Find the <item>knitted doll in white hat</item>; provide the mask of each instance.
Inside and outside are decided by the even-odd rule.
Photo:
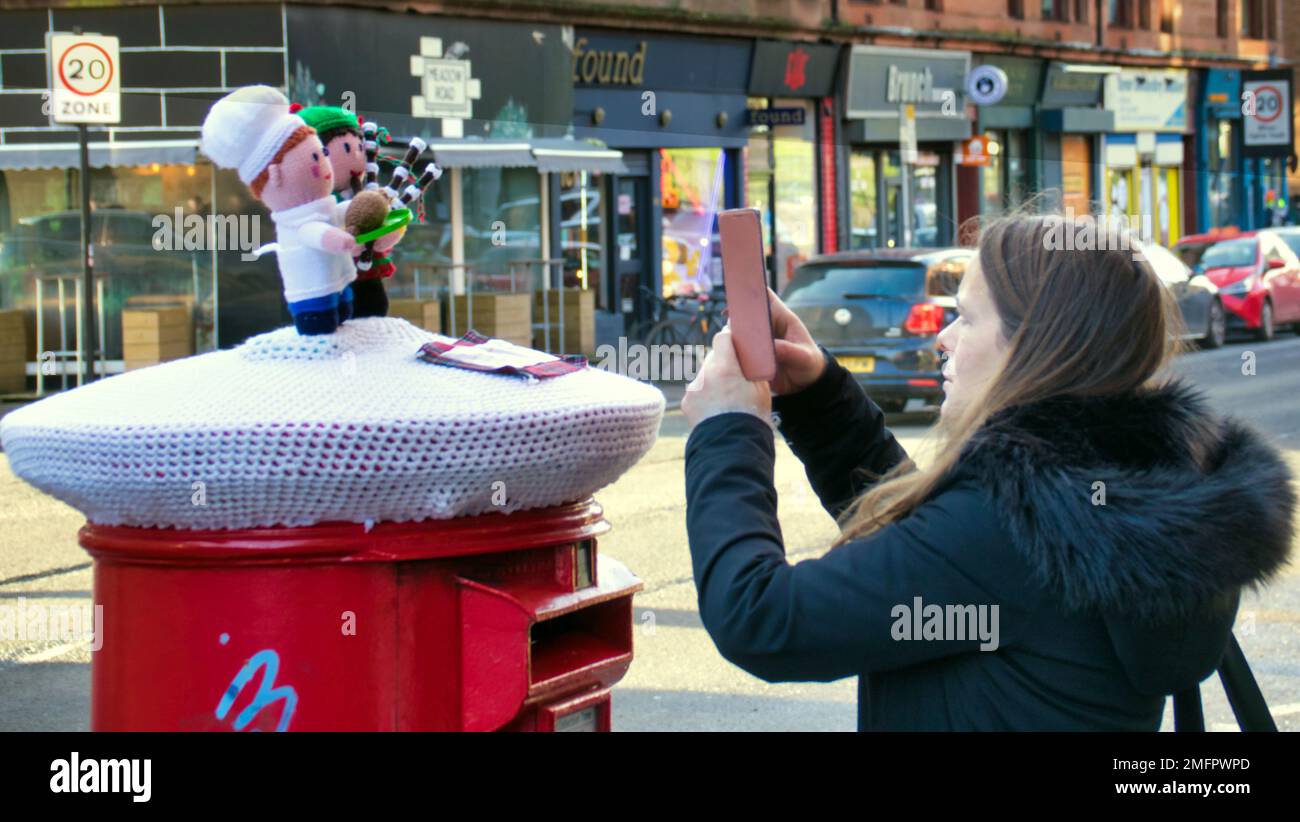
[[[201,149],[218,167],[235,169],[253,195],[269,206],[276,229],[276,242],[262,250],[276,250],[287,303],[299,334],[332,334],[352,313],[351,282],[357,277],[352,255],[360,251],[352,235],[342,228],[346,205],[334,199],[331,164],[315,131],[299,117],[289,112],[289,101],[277,90],[267,86],[249,86],[237,90],[215,102],[202,127]]]

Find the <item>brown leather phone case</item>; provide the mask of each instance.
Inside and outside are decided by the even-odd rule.
[[[722,262],[729,324],[738,360],[744,376],[751,381],[771,381],[776,377],[777,369],[759,212],[755,209],[742,208],[722,211],[718,215]]]

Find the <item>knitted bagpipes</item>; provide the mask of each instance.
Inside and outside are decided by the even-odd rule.
[[[418,178],[412,178],[414,165],[427,145],[418,138],[413,138],[404,157],[394,169],[387,184],[380,186],[379,144],[388,142],[387,130],[340,107],[324,106],[304,107],[295,103],[291,109],[317,130],[332,164],[334,173],[334,195],[341,201],[351,200],[345,225],[353,234],[372,237],[356,260],[356,280],[353,285],[356,317],[386,316],[389,305],[382,280],[392,276],[396,269],[387,253],[400,239],[409,220],[409,208],[418,204],[425,190],[442,175],[441,169],[433,162],[428,163]]]

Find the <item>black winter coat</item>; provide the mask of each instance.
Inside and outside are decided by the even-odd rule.
[[[688,535],[702,621],[723,657],[765,681],[827,681],[859,675],[859,729],[1063,729],[1158,730],[1167,695],[1200,682],[1217,668],[1234,621],[1242,588],[1264,582],[1284,563],[1290,547],[1296,499],[1288,469],[1278,454],[1247,427],[1213,415],[1197,392],[1177,383],[1147,392],[1104,398],[1057,398],[1004,411],[988,420],[932,497],[902,521],[793,566],[785,559],[773,482],[774,434],[768,422],[750,414],[728,413],[702,420],[688,437],[685,461]],[[825,507],[834,517],[877,476],[907,457],[860,386],[830,355],[824,376],[801,393],[773,399],[779,426]]]

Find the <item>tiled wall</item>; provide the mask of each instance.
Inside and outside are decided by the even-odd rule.
[[[86,32],[117,36],[120,40],[123,118],[121,124],[107,129],[113,140],[156,139],[182,139],[194,137],[212,102],[234,87],[255,83],[286,87],[285,42],[282,4],[187,6],[146,6],[107,8],[65,8],[0,11],[0,144],[66,141],[75,130],[51,127],[42,107],[48,85],[44,39],[47,31],[72,31],[76,25]]]

